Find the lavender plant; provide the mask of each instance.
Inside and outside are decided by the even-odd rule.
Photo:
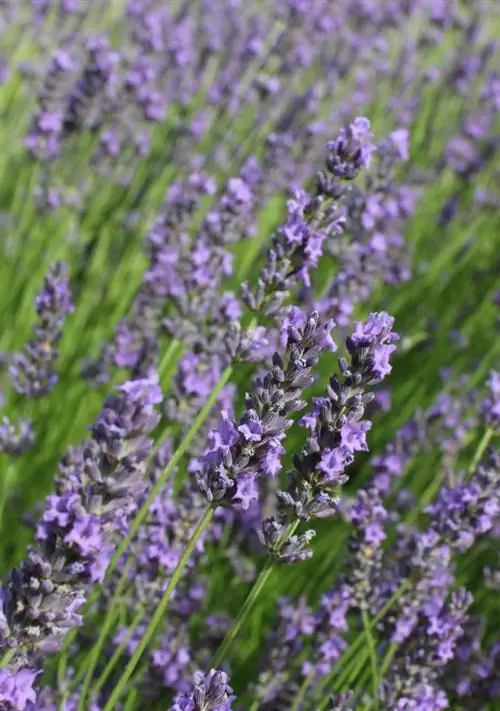
[[[498,280],[498,13],[491,3],[419,0],[271,0],[262,4],[235,0],[91,2],[45,0],[17,3],[0,1],[0,96],[2,164],[0,186],[0,564],[0,710],[5,711],[269,711],[495,709],[500,700],[497,613],[500,519],[498,434],[500,419]]]

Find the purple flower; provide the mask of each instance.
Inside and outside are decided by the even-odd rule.
[[[197,672],[194,679],[194,690],[190,693],[177,696],[174,700],[174,704],[170,707],[169,711],[197,711],[202,709],[205,711],[231,711],[231,701],[235,698],[232,694],[232,690],[228,683],[228,677],[224,672],[211,669],[209,674],[205,675],[201,672]]]
[[[346,465],[352,461],[352,457],[346,448],[341,447],[332,450],[326,449],[322,454],[318,468],[323,474],[322,481],[327,482],[332,488],[340,485],[346,481],[347,477],[343,476]]]
[[[36,701],[36,694],[32,687],[36,678],[40,672],[35,672],[25,669],[11,673],[3,667],[0,671],[0,702],[6,705],[6,709],[15,709],[15,711],[24,711],[27,707],[27,703]]]
[[[487,384],[489,392],[487,397],[481,405],[481,413],[486,425],[496,431],[500,429],[500,372],[492,370],[488,379]]]
[[[78,613],[95,581],[102,579],[117,542],[127,529],[127,521],[133,516],[145,486],[143,479],[146,462],[153,444],[147,437],[160,420],[152,406],[161,399],[156,376],[148,380],[128,382],[105,401],[103,409],[91,429],[91,437],[85,446],[72,450],[61,466],[62,475],[56,481],[56,493],[49,496],[37,530],[36,542],[18,568],[12,571],[2,595],[3,623],[0,633],[0,649],[13,649],[14,655],[11,664],[17,674],[13,676],[9,667],[2,671],[4,684],[11,694],[19,694],[16,709],[23,710],[27,700],[36,701],[30,686],[35,676],[30,670],[42,656],[59,651],[68,631],[82,623]],[[16,679],[26,683],[26,691],[17,689]]]
[[[249,474],[244,474],[239,476],[236,483],[236,491],[233,496],[233,500],[238,503],[242,510],[247,511],[253,501],[258,501],[259,497],[259,491],[256,483],[256,479],[255,475]]]
[[[231,447],[237,443],[239,439],[238,430],[227,412],[221,412],[222,418],[217,428],[212,430],[209,437],[209,452],[217,452],[224,453],[229,451]]]
[[[369,168],[371,161],[371,157],[376,148],[370,141],[372,134],[370,130],[370,120],[358,116],[349,127],[340,131],[337,139],[327,144],[328,154],[327,165],[332,174],[341,179],[350,180],[357,176],[361,168]]]
[[[15,390],[26,397],[33,398],[40,397],[49,393],[57,383],[58,379],[54,366],[58,356],[57,345],[62,336],[62,329],[66,315],[73,311],[66,266],[59,261],[47,274],[42,291],[36,296],[35,305],[39,321],[33,326],[33,337],[26,344],[23,352],[15,355],[12,365],[9,370]]]
[[[238,426],[238,430],[248,442],[257,442],[261,440],[264,432],[264,428],[263,423],[256,417],[252,415],[254,414],[249,414],[248,418],[242,424]]]
[[[372,313],[364,323],[357,322],[355,330],[351,337],[351,342],[355,348],[363,348],[370,349],[372,360],[372,369],[374,377],[378,380],[382,379],[392,370],[389,361],[390,356],[396,349],[394,342],[400,337],[391,330],[395,320],[385,312],[380,313]]]
[[[252,311],[274,316],[278,315],[286,297],[298,282],[302,282],[306,288],[311,285],[310,270],[316,267],[326,244],[331,237],[341,234],[345,217],[337,211],[341,201],[348,191],[343,183],[356,177],[361,169],[369,165],[371,152],[375,148],[368,143],[369,123],[366,119],[357,118],[347,129],[340,130],[338,138],[327,144],[326,172],[317,174],[315,195],[310,195],[298,186],[294,189],[293,196],[287,203],[287,221],[276,230],[272,245],[267,254],[267,263],[261,272],[256,288],[252,291],[247,283],[242,285],[242,299]],[[286,341],[288,334],[282,330],[281,337]],[[329,347],[334,350],[333,341],[328,341]],[[291,319],[295,317],[292,310]]]
[[[0,422],[0,452],[5,452],[12,456],[20,455],[29,450],[32,446],[35,440],[35,434],[32,427],[32,422],[28,420],[20,420],[12,424],[5,415]]]
[[[371,428],[371,422],[367,421],[361,422],[349,422],[344,425],[343,426],[340,431],[342,446],[345,447],[348,452],[352,454],[356,451],[367,451],[368,447],[366,441],[366,434]]]
[[[304,406],[300,398],[301,389],[312,383],[311,369],[318,360],[324,340],[324,330],[317,313],[313,312],[300,330],[291,324],[288,328],[293,330],[283,358],[276,352],[268,371],[254,380],[252,392],[245,396],[246,408],[238,423],[233,422],[226,414],[217,429],[211,431],[207,448],[197,468],[196,474],[200,489],[210,503],[238,503],[241,508],[247,509],[252,501],[257,500],[258,489],[255,482],[262,474],[273,475],[280,469],[279,458],[283,451],[281,441],[285,432],[291,426],[291,414]]]
[[[163,400],[163,395],[159,385],[159,377],[155,374],[146,380],[146,378],[128,381],[118,387],[119,391],[126,393],[131,402],[137,403],[141,403],[146,406],[151,406],[159,403]]]

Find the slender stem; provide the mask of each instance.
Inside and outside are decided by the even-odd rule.
[[[310,672],[304,679],[300,688],[297,694],[294,699],[292,706],[290,707],[290,711],[299,711],[299,710],[309,688],[311,683],[314,678],[314,673]]]
[[[248,616],[252,608],[254,603],[262,590],[265,586],[274,568],[274,559],[269,557],[244,604],[232,625],[218,649],[212,663],[212,668],[218,668],[241,628]]]
[[[7,666],[14,656],[16,651],[16,649],[11,649],[7,651],[3,657],[0,662],[0,668]]]
[[[118,607],[112,607],[109,615],[107,615],[104,623],[101,628],[97,641],[93,646],[87,659],[85,664],[81,664],[79,677],[82,671],[85,675],[78,702],[77,711],[85,711],[86,707],[85,702],[93,677],[94,671],[99,659],[100,655],[108,634],[113,626],[118,616],[119,612]]]
[[[379,689],[379,683],[375,641],[373,637],[369,618],[365,608],[362,608],[362,618],[365,635],[368,645],[370,656],[372,675],[373,702],[375,711],[378,709]]]
[[[124,692],[128,681],[136,668],[143,654],[153,637],[167,610],[171,597],[200,538],[210,524],[215,508],[210,504],[201,518],[181,557],[170,579],[162,598],[153,615],[144,634],[136,648],[131,658],[122,673],[105,706],[103,711],[111,711]]]
[[[395,654],[399,646],[395,643],[392,643],[389,648],[384,658],[380,668],[380,674],[383,679],[385,674],[388,670]]]
[[[249,595],[217,651],[212,663],[212,668],[217,668],[228,651],[248,616],[256,600],[266,584],[275,566],[275,561],[274,557],[269,556],[259,576],[251,590]],[[281,547],[295,531],[300,523],[297,520],[288,529],[283,538],[279,547]]]
[[[140,609],[131,623],[126,635],[117,646],[108,662],[93,687],[94,696],[98,694],[106,682],[118,663],[126,646],[137,628],[144,619],[145,611]]]
[[[2,479],[2,487],[0,499],[0,531],[3,527],[3,517],[6,501],[9,496],[12,483],[15,477],[15,467],[11,464],[9,464],[4,475]]]
[[[232,366],[228,366],[221,377],[207,401],[163,472],[151,490],[132,523],[127,536],[120,542],[111,561],[106,574],[108,576],[115,570],[118,563],[146,516],[153,502],[164,487],[165,483],[184,454],[200,428],[208,416],[220,392],[232,373]],[[97,643],[102,644],[106,638],[111,626],[110,618],[114,615],[114,609],[126,585],[129,563],[127,561],[109,605]],[[100,592],[97,588],[92,598],[93,603],[98,599]]]
[[[124,706],[124,711],[132,711],[133,708],[134,710],[135,703],[137,700],[138,695],[138,691],[136,689],[132,689],[132,690],[127,699]]]
[[[125,565],[111,599],[108,604],[106,615],[100,629],[99,635],[97,640],[81,664],[79,673],[76,675],[70,688],[73,690],[77,688],[84,674],[85,674],[85,683],[82,689],[80,697],[78,711],[84,711],[85,708],[83,704],[88,689],[87,680],[90,684],[98,660],[100,651],[104,645],[105,641],[115,622],[120,615],[120,609],[118,603],[121,597],[128,579],[128,574],[133,560],[131,557]]]
[[[468,473],[469,475],[473,473],[477,467],[488,445],[494,434],[493,429],[487,428],[484,433],[482,438],[478,446],[474,456],[468,469]]]
[[[177,339],[173,339],[168,347],[161,360],[159,368],[160,377],[162,378],[167,374],[171,364],[177,354],[179,348],[181,344]]]

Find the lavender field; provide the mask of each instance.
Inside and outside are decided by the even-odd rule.
[[[493,711],[500,708],[500,6],[493,0],[0,0],[0,711]]]

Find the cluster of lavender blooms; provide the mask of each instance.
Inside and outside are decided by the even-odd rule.
[[[33,338],[27,342],[23,351],[15,355],[9,370],[14,389],[23,396],[30,398],[42,397],[50,392],[56,384],[58,379],[54,367],[58,355],[57,346],[62,334],[62,329],[66,315],[74,310],[68,283],[67,267],[59,262],[47,274],[43,289],[36,297],[35,304],[38,320],[33,329]]]
[[[254,379],[252,395],[247,393],[244,412],[237,423],[225,413],[219,426],[210,433],[208,448],[200,459],[199,470],[196,474],[199,486],[209,502],[236,502],[242,509],[248,509],[252,501],[259,499],[257,480],[262,475],[273,476],[281,469],[280,455],[284,453],[282,442],[286,431],[292,424],[291,416],[306,404],[301,399],[301,391],[312,384],[311,370],[317,364],[322,348],[336,349],[330,335],[334,322],[321,323],[317,312],[308,316],[302,313],[302,325],[289,323],[284,359],[276,351],[272,360],[272,367],[265,377]]]
[[[268,136],[267,145],[282,167],[272,175],[300,178],[317,138],[326,128],[321,116],[321,104],[354,62],[370,71],[370,60],[389,51],[380,40],[380,32],[407,20],[408,12],[402,8],[385,27],[381,21],[366,23],[366,8],[342,1],[334,11],[329,2],[316,0],[307,7],[302,2],[271,2],[264,8],[249,6],[241,13],[241,2],[223,3],[203,2],[201,23],[182,8],[174,9],[145,1],[130,0],[124,8],[121,47],[104,35],[70,31],[74,10],[64,9],[58,21],[61,33],[50,60],[41,63],[41,69],[21,67],[21,71],[35,77],[30,91],[39,97],[26,140],[27,147],[41,162],[53,162],[70,150],[75,136],[93,133],[99,136],[91,162],[96,171],[123,184],[131,181],[136,167],[146,158],[156,162],[155,137],[162,127],[175,137],[169,150],[177,164],[182,164],[182,157],[196,145],[206,154],[207,137],[215,133],[220,139],[229,128],[230,145],[219,147],[215,156],[219,164],[229,164],[235,137],[232,131],[247,101],[252,107],[252,129],[258,134],[272,117],[274,125]],[[48,183],[47,206],[56,207],[67,202],[67,187]],[[44,14],[37,9],[21,8],[18,20],[20,26],[43,22]],[[330,46],[331,32],[343,26],[338,53],[332,54]],[[305,78],[315,67],[322,67],[314,87],[304,90]],[[19,67],[9,67],[12,76],[18,75]],[[128,169],[123,172],[123,158],[128,159]],[[16,26],[15,12],[10,22]],[[301,156],[291,156],[296,149]]]
[[[350,190],[346,184],[368,167],[375,147],[371,142],[370,124],[366,118],[358,118],[326,146],[326,171],[317,174],[315,191],[313,196],[301,189],[295,189],[294,198],[288,201],[287,221],[276,232],[256,289],[252,291],[246,282],[242,287],[242,302],[230,291],[220,292],[221,281],[232,274],[232,256],[227,247],[244,234],[252,233],[251,220],[256,209],[263,206],[256,198],[267,165],[260,169],[258,162],[248,159],[237,177],[229,179],[221,197],[205,216],[197,235],[191,237],[188,232],[189,223],[202,198],[215,192],[215,181],[209,174],[196,172],[183,181],[174,183],[168,191],[163,209],[146,239],[149,265],[132,305],[132,316],[118,325],[113,343],[106,344],[95,362],[85,364],[84,373],[99,383],[109,379],[109,364],[129,369],[133,376],[146,373],[149,367],[157,365],[160,330],[190,348],[182,357],[172,388],[173,394],[164,406],[169,419],[185,424],[214,387],[229,359],[239,356],[261,359],[270,336],[259,325],[253,333],[247,333],[239,323],[245,306],[258,315],[277,316],[283,301],[301,283],[310,284],[310,271],[316,268],[325,246],[341,232],[343,219],[337,214],[339,203]]]
[[[63,328],[66,316],[74,311],[69,283],[67,266],[60,261],[48,270],[43,287],[34,300],[38,320],[33,326],[33,336],[26,343],[22,351],[8,356],[10,382],[14,391],[26,399],[41,398],[49,394],[58,383],[56,364],[59,353],[58,345],[63,333]],[[14,423],[4,415],[0,428],[0,451],[12,455],[22,454],[31,448],[35,439],[31,420],[21,418]]]
[[[61,465],[60,475],[55,482],[55,493],[49,495],[36,531],[36,542],[21,565],[13,570],[2,592],[2,611],[1,648],[10,655],[9,665],[3,670],[2,699],[17,709],[24,709],[28,700],[35,700],[31,687],[37,675],[41,661],[46,655],[59,650],[68,632],[83,622],[79,612],[96,582],[102,581],[118,539],[127,531],[127,523],[135,512],[144,487],[143,475],[146,461],[152,449],[152,441],[148,437],[160,419],[153,406],[163,399],[157,382],[153,378],[125,382],[116,394],[109,397],[92,428],[92,436],[86,444],[71,450]]]
[[[322,349],[336,349],[329,334],[334,322],[321,323],[317,313],[307,316],[296,310],[296,321],[290,320],[286,338],[282,332],[281,344],[286,350],[283,358],[276,352],[267,376],[255,380],[258,396],[247,398],[247,410],[237,423],[226,414],[220,427],[209,434],[209,445],[202,456],[191,460],[190,471],[198,470],[197,479],[208,501],[245,510],[259,498],[257,483],[260,471],[272,476],[281,468],[280,457],[284,450],[281,441],[295,411],[303,406],[300,391],[312,383],[311,372]],[[159,578],[173,573],[202,508],[203,499],[189,484],[175,503],[168,487],[156,498],[132,548],[132,562],[127,574],[134,592],[132,600],[145,605],[145,621],[154,610],[162,594]],[[369,141],[369,122],[359,119],[328,146],[328,164],[331,177],[321,173],[315,199],[304,194],[303,205],[311,205],[305,216],[290,211],[287,227],[290,231],[290,239],[279,252],[284,276],[290,260],[298,259],[315,239],[321,242],[331,235],[330,226],[337,224],[332,194],[340,198],[346,192],[334,171],[351,181],[366,164],[373,149]],[[193,670],[193,659],[189,649],[177,642],[187,633],[186,622],[200,604],[200,580],[190,582],[189,575],[183,579],[178,598],[174,595],[170,628],[152,654],[144,687],[147,697],[154,697],[154,684],[184,692]],[[192,260],[193,251],[186,249],[184,258],[168,258],[178,247],[178,241],[172,239],[184,219],[189,219],[194,208],[193,201],[185,191],[173,190],[165,215],[152,231],[160,235],[158,255],[166,255],[160,259],[156,277],[149,271],[134,304],[145,305],[143,317],[163,300],[155,301],[151,283],[168,289],[175,274],[180,284],[198,268]],[[248,204],[243,181],[229,181],[229,194],[221,199],[222,210],[209,212],[202,225],[201,235],[211,239],[215,249],[229,240],[242,206]],[[241,328],[223,333],[222,344],[226,354],[239,359],[251,357],[248,341],[254,349],[259,328],[246,334]],[[284,278],[268,279],[263,289],[265,297],[278,293],[281,301],[300,276],[291,274]],[[126,652],[131,655],[144,629],[144,623],[130,633],[125,627],[113,638],[116,646],[126,641]],[[200,395],[207,397],[215,383],[210,381],[202,392],[184,389],[183,406],[189,405],[192,418],[196,412]],[[129,339],[130,358],[126,363],[135,378],[152,366],[138,363],[147,348],[134,350]],[[169,443],[156,454],[143,499],[166,463]],[[196,295],[196,289],[172,292],[168,301],[185,320],[189,312],[182,314],[182,294]],[[151,321],[137,318],[131,324],[137,323],[138,342],[147,345],[149,340],[144,335]],[[180,364],[180,376],[194,381],[193,364],[184,356]],[[216,367],[217,350],[208,347],[203,356],[212,368]],[[202,539],[189,566],[194,565],[203,548]],[[199,663],[208,664],[205,644],[204,655],[197,655]],[[300,243],[291,236],[292,225],[300,237]],[[220,456],[229,472],[223,475],[222,462],[215,466]],[[196,189],[201,183],[201,177],[189,183]],[[167,239],[171,247],[166,249],[160,241]],[[309,271],[316,265],[316,256],[310,262]],[[194,309],[190,325],[194,332]],[[212,535],[220,537],[217,525]],[[195,444],[190,451],[195,455],[197,448]],[[199,269],[206,267],[200,258]],[[274,250],[267,256],[273,261]],[[199,349],[191,356],[200,355]]]
[[[279,624],[275,628],[254,694],[260,701],[259,708],[288,708],[305,682],[308,690],[307,698],[320,700],[328,683],[335,683],[334,671],[348,648],[349,634],[355,630],[362,635],[365,627],[357,628],[352,613],[366,614],[376,623],[373,630],[379,641],[378,658],[389,660],[377,692],[382,707],[390,709],[448,709],[452,698],[460,698],[460,707],[499,698],[500,690],[494,676],[498,671],[498,645],[482,650],[483,625],[471,613],[472,593],[457,584],[457,556],[493,533],[500,516],[500,461],[498,451],[489,449],[469,478],[466,471],[455,471],[454,484],[442,483],[433,502],[421,508],[421,516],[428,522],[422,527],[408,522],[408,515],[418,503],[410,494],[411,505],[408,509],[408,492],[395,490],[404,467],[422,451],[426,451],[431,440],[442,441],[448,436],[448,409],[441,409],[441,420],[437,419],[438,406],[433,406],[401,428],[394,443],[389,444],[385,455],[375,458],[374,469],[367,486],[359,491],[351,504],[340,507],[351,530],[343,571],[314,610],[303,596],[300,600],[281,599],[278,610]],[[452,463],[445,447],[441,466],[447,470]],[[487,401],[493,407],[491,395],[478,406],[483,412]],[[344,701],[332,702],[334,708],[343,708]],[[455,449],[455,466],[460,449]],[[491,391],[494,372],[488,382]]]
[[[455,173],[457,189],[441,223],[449,224],[468,183],[495,156],[498,75],[489,68],[494,46],[477,38],[482,10],[471,14],[449,1],[273,0],[266,4],[201,0],[199,6],[132,0],[109,36],[92,34],[93,2],[35,0],[25,4],[0,3],[0,33],[55,25],[51,40],[35,39],[32,46],[44,59],[39,66],[0,66],[6,85],[21,74],[36,102],[23,145],[40,174],[40,215],[57,217],[70,207],[72,182],[81,194],[74,208],[83,224],[104,185],[138,211],[157,177],[165,190],[164,166],[171,163],[176,173],[143,243],[148,264],[130,306],[95,360],[87,359],[83,375],[106,390],[121,368],[129,379],[107,398],[86,442],[71,449],[63,459],[25,559],[10,572],[0,597],[0,708],[4,711],[110,711],[129,662],[147,635],[167,589],[176,582],[169,607],[117,706],[120,710],[168,708],[172,711],[229,711],[233,709],[348,711],[374,703],[391,711],[426,711],[498,701],[500,653],[487,637],[488,620],[475,620],[474,597],[460,569],[461,556],[500,531],[500,458],[496,449],[480,450],[474,466],[463,468],[477,424],[485,428],[484,443],[499,434],[500,375],[492,370],[487,397],[466,396],[464,380],[402,426],[383,451],[370,459],[368,481],[352,480],[373,425],[365,416],[376,386],[389,375],[396,341],[392,317],[381,311],[350,325],[380,284],[392,285],[410,278],[410,252],[402,236],[420,193],[417,181],[431,184],[445,165]],[[348,539],[341,570],[318,601],[283,599],[257,681],[243,687],[237,656],[213,662],[238,622],[224,611],[206,609],[220,591],[210,591],[211,569],[231,549],[231,585],[242,585],[247,551],[257,569],[264,549],[270,571],[277,562],[300,563],[312,556],[316,528],[297,534],[299,523],[327,517],[333,549],[337,531]],[[476,74],[488,74],[475,109],[462,111],[460,131],[426,177],[407,165],[418,110],[441,79],[432,67],[420,81],[418,61],[441,42],[448,28],[465,40],[465,56],[450,56],[450,87],[460,97],[473,93]],[[65,316],[73,310],[65,266],[52,268],[35,303],[39,320],[25,349],[11,360],[10,379],[20,399],[47,396],[57,384],[56,361]],[[230,289],[237,243],[260,237],[259,216],[274,197],[289,192],[285,219],[264,244],[254,278],[245,276],[239,297]],[[380,75],[395,85],[387,109],[396,128],[376,148],[369,119],[358,117],[358,107],[376,100]],[[0,451],[18,455],[33,445],[31,421],[5,418],[0,428]],[[432,451],[437,485],[431,501],[418,488],[406,488],[405,470]],[[323,397],[311,398],[310,391],[338,348],[330,333],[337,326],[350,335]],[[337,685],[339,667],[360,638],[364,664]],[[393,36],[416,17],[426,30],[403,43],[395,63]],[[215,516],[184,560],[206,510]],[[335,108],[328,103],[349,77],[350,95]],[[218,393],[212,413],[203,409],[228,372],[237,373]],[[370,653],[381,670],[378,688],[369,687]],[[162,486],[130,540],[127,536],[160,482]],[[305,442],[297,447],[291,435],[297,417],[311,403],[299,422]],[[336,267],[321,287],[317,276],[328,259]],[[346,126],[320,150],[333,125]],[[98,659],[91,662],[103,629],[107,633]],[[125,555],[113,563],[114,550],[126,539]],[[92,146],[82,167],[76,148]],[[498,570],[487,571],[488,585],[497,586]],[[58,170],[74,154],[74,171]],[[412,159],[424,149],[412,143]]]
[[[283,510],[278,521],[273,517],[264,519],[260,534],[262,542],[281,560],[289,562],[306,559],[312,554],[306,547],[314,531],[309,531],[301,536],[287,536],[287,527],[297,520],[307,521],[313,517],[325,517],[335,513],[338,501],[334,493],[349,480],[345,470],[353,462],[355,451],[367,451],[366,434],[371,426],[370,422],[362,419],[366,406],[374,396],[366,391],[368,387],[382,381],[391,370],[389,359],[396,347],[394,343],[399,337],[392,330],[394,320],[386,313],[372,313],[365,323],[357,323],[355,332],[345,341],[351,362],[342,357],[338,360],[342,379],[334,375],[330,379],[327,389],[327,397],[315,398],[313,411],[302,418],[301,424],[310,430],[310,434],[300,455],[293,455],[294,471],[289,474],[291,482],[289,490],[276,492]],[[288,341],[293,334],[303,317],[300,311],[296,310],[285,334]]]
[[[193,692],[185,695],[180,695],[175,698],[174,703],[170,708],[170,711],[231,711],[232,690],[228,683],[227,675],[222,671],[212,670],[206,676],[201,673],[195,675]]]

